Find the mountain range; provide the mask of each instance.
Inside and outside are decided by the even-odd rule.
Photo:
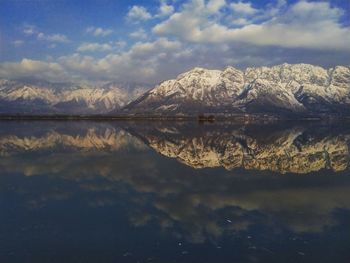
[[[184,114],[189,113],[251,113],[294,114],[350,114],[350,67],[338,66],[331,69],[325,69],[321,67],[305,64],[284,64],[271,67],[248,68],[244,71],[239,70],[232,67],[228,67],[222,71],[199,68],[195,68],[185,73],[181,74],[175,79],[164,81],[122,109],[127,112],[136,113]]]
[[[0,113],[36,113],[93,114],[162,115],[193,115],[213,113],[220,114],[251,114],[249,113],[306,115],[323,114],[350,115],[350,66],[338,66],[329,69],[307,64],[282,64],[278,66],[249,68],[243,71],[229,66],[223,70],[213,70],[201,68],[195,68],[178,76],[174,79],[164,81],[152,88],[147,85],[120,83],[113,82],[98,86],[83,85],[68,83],[51,83],[44,81],[12,80],[0,80]]]
[[[116,109],[120,109],[131,101],[144,93],[147,89],[145,85],[113,82],[98,86],[72,83],[52,83],[42,80],[28,79],[12,80],[0,79],[0,113],[21,114],[79,114],[104,114]]]

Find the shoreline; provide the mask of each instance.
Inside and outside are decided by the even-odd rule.
[[[180,121],[214,122],[219,121],[260,122],[261,121],[265,122],[268,121],[272,122],[279,121],[350,121],[350,116],[334,116],[330,115],[314,116],[283,116],[251,114],[241,114],[226,116],[219,115],[197,116],[187,115],[189,116],[153,115],[68,115],[64,114],[56,115],[31,115],[25,114],[21,115],[17,114],[8,114],[4,115],[0,115],[0,121],[5,120],[11,121],[12,120],[42,120],[53,121],[57,120],[64,121],[76,120],[109,121]]]

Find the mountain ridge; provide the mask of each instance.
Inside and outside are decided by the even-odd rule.
[[[180,115],[184,114],[215,113],[250,113],[295,114],[303,115],[308,114],[350,114],[350,67],[344,66],[338,66],[328,69],[308,64],[285,64],[269,67],[246,68],[245,72],[230,66],[222,70],[212,70],[197,67],[179,75],[175,79],[163,81],[140,97],[124,107],[121,112],[134,114],[143,113],[170,114]]]
[[[136,116],[194,116],[210,114],[216,114],[222,116],[253,114],[264,114],[277,116],[306,116],[325,115],[350,116],[350,66],[338,66],[328,69],[308,64],[284,64],[268,67],[249,67],[244,70],[237,69],[231,66],[221,70],[196,67],[186,72],[179,74],[176,78],[163,81],[150,90],[150,85],[129,83],[111,82],[100,85],[92,85],[66,82],[56,83],[28,78],[19,80],[0,79],[0,114],[29,114],[33,115],[48,114],[102,114],[108,116],[119,115]]]
[[[100,86],[96,86],[83,84],[68,83],[53,83],[43,80],[29,79],[12,80],[0,79],[0,113],[7,114],[11,113],[20,114],[97,114],[105,114],[111,111],[122,107],[145,91],[147,87],[135,84],[111,82]]]

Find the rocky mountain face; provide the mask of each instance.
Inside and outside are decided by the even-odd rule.
[[[68,83],[50,83],[45,81],[29,80],[10,80],[0,79],[0,113],[65,114],[103,114],[107,113],[118,114],[173,115],[194,115],[212,113],[228,114],[243,113],[283,115],[283,114],[314,115],[325,114],[350,115],[350,67],[340,66],[330,69],[304,64],[284,64],[271,67],[248,68],[243,71],[230,67],[223,70],[211,70],[200,68],[195,68],[178,76],[176,79],[164,81],[150,91],[146,85],[140,85],[114,82],[99,86],[84,85]]]
[[[110,83],[100,86],[81,85],[70,83],[52,83],[44,81],[32,80],[12,80],[0,79],[0,113],[49,114],[55,113],[60,114],[97,114],[106,113],[120,108],[124,106],[132,100],[143,94],[146,90],[145,86],[126,84],[128,83]]]
[[[248,68],[244,71],[239,70],[232,67],[228,67],[222,71],[196,68],[180,75],[175,79],[164,81],[127,106],[122,110],[127,113],[185,114],[212,113],[270,113],[277,114],[282,113],[291,114],[350,114],[350,67],[339,66],[329,69],[306,64],[284,64],[271,67]]]

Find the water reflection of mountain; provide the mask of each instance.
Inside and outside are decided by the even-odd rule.
[[[70,128],[54,127],[49,126],[43,129],[38,134],[27,127],[0,133],[0,152],[2,156],[17,154],[21,152],[31,152],[63,149],[67,150],[92,151],[116,151],[120,148],[130,146],[142,148],[146,146],[141,141],[162,155],[175,159],[193,168],[206,168],[223,167],[228,170],[239,168],[251,170],[267,170],[282,173],[308,173],[325,169],[340,171],[347,169],[349,162],[349,153],[350,131],[344,128],[335,130],[331,127],[310,125],[312,126],[291,125],[287,127],[269,126],[237,126],[224,124],[218,125],[193,125],[193,123],[185,123],[174,125],[156,123],[151,125],[124,124],[119,127],[108,124],[77,125]],[[27,128],[29,133],[24,132]]]
[[[60,126],[53,127],[49,125],[41,130],[39,134],[35,132],[35,129],[25,126],[18,126],[14,131],[4,132],[0,135],[0,155],[4,156],[9,155],[17,154],[21,152],[33,152],[37,151],[71,149],[83,151],[99,150],[106,151],[115,151],[121,148],[130,145],[144,147],[142,142],[139,141],[128,134],[124,130],[108,125],[88,125],[84,125],[79,127],[71,127],[71,129],[59,129]],[[27,133],[25,132],[27,128]]]
[[[252,229],[258,225],[264,229],[261,234],[262,238],[273,237],[277,240],[283,235],[289,238],[306,233],[315,233],[320,237],[338,229],[349,211],[350,183],[347,170],[349,133],[345,128],[320,126],[316,127],[296,126],[290,128],[265,126],[189,126],[190,124],[173,125],[155,124],[151,125],[129,124],[118,127],[114,124],[79,123],[79,125],[41,124],[35,127],[18,124],[2,128],[0,139],[7,148],[0,160],[1,179],[0,192],[6,194],[8,185],[14,186],[11,191],[16,193],[29,209],[43,209],[53,202],[70,202],[77,199],[91,207],[111,207],[120,200],[128,206],[127,216],[131,224],[140,227],[146,227],[154,223],[167,234],[195,243],[201,243],[209,240],[216,242],[225,236],[240,235],[251,235]],[[166,158],[145,147],[141,139],[155,149],[155,145],[173,145],[165,149],[178,149],[181,157],[188,147],[196,150],[192,155],[199,163],[204,161],[198,157],[206,156],[208,151],[227,156],[234,145],[239,144],[243,153],[243,159],[253,153],[262,157],[264,152],[277,155],[283,152],[283,146],[294,149],[293,154],[300,154],[305,162],[305,168],[309,160],[313,167],[308,175],[279,174],[282,170],[264,171],[245,169],[237,169],[230,171],[223,169],[194,169],[187,165],[183,165],[174,158]],[[55,143],[35,143],[36,139],[52,138],[55,133]],[[45,147],[33,147],[33,145],[44,145]],[[329,160],[327,166],[325,166],[325,159]],[[102,144],[96,141],[111,142]],[[290,171],[285,167],[283,172]]]
[[[331,169],[335,171],[341,171],[347,169],[349,162],[349,150],[350,132],[344,130],[340,133],[332,133],[332,127],[328,128],[315,126],[307,127],[299,126],[284,128],[264,126],[253,127],[232,127],[228,128],[222,127],[178,127],[144,129],[140,132],[136,130],[132,132],[134,134],[159,153],[168,157],[175,158],[185,164],[194,168],[223,167],[229,170],[237,168],[274,171],[282,173],[290,172],[295,173],[307,173],[324,169]]]

